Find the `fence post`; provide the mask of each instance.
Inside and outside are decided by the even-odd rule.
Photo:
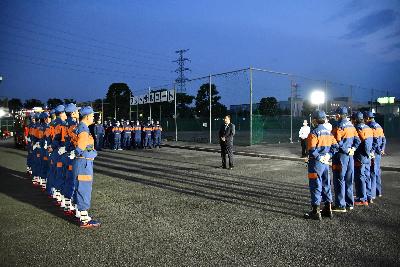
[[[212,85],[211,87],[212,77],[210,73],[209,78],[209,141],[210,145],[212,142],[212,124],[211,126],[212,120],[212,100],[211,96],[212,92]]]
[[[290,113],[290,143],[293,143],[293,94],[294,88],[293,80],[291,80],[290,83],[291,96],[290,99],[290,108],[291,106]]]
[[[131,121],[132,120],[131,115],[132,112],[130,100],[132,96],[132,94],[131,92],[129,99],[129,121]]]
[[[174,114],[175,130],[175,141],[179,141],[177,139],[177,99],[176,90],[176,86],[174,83],[174,96],[175,94],[174,99]]]
[[[325,80],[325,112],[328,113],[328,82],[329,81]]]
[[[249,145],[251,146],[252,145],[253,135],[253,120],[252,122],[253,114],[253,82],[252,69],[250,66],[249,70],[250,76],[250,110],[250,123],[249,121],[250,129],[250,141]]]

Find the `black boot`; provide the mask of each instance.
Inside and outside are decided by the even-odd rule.
[[[321,212],[322,217],[333,218],[332,207],[330,202],[326,202],[328,203],[325,203],[324,207]]]
[[[305,214],[304,215],[305,218],[308,219],[318,220],[322,220],[321,214],[319,208],[319,206],[317,205],[313,205],[311,211]]]

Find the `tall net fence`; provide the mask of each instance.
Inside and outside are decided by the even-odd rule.
[[[298,75],[253,68],[248,68],[222,73],[214,74],[189,80],[182,87],[174,83],[146,88],[136,91],[136,95],[165,91],[174,92],[174,100],[141,104],[131,106],[131,113],[132,119],[144,122],[149,120],[160,121],[163,128],[163,139],[199,143],[219,143],[218,132],[223,122],[224,115],[229,114],[236,127],[235,145],[245,145],[298,142],[299,138],[298,133],[305,120],[310,124],[311,120],[311,113],[316,109],[324,110],[328,115],[329,119],[333,120],[336,109],[342,106],[347,106],[350,112],[371,110],[378,114],[377,121],[383,125],[388,136],[398,134],[399,128],[398,106],[386,107],[380,105],[375,101],[378,97],[389,96],[392,92],[366,88],[359,86],[324,80],[315,79]],[[325,101],[319,104],[313,103],[310,98],[313,91],[322,91],[325,95]]]

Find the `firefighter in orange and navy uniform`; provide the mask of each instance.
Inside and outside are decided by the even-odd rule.
[[[65,142],[65,138],[67,134],[66,124],[65,120],[67,119],[65,112],[65,107],[62,105],[58,105],[55,109],[56,118],[53,125],[54,129],[54,135],[51,146],[53,151],[52,154],[52,158],[54,165],[53,182],[54,192],[53,196],[56,200],[55,204],[58,206],[61,206],[64,198],[61,192],[65,182],[65,173],[63,161],[64,155],[66,152]]]
[[[74,153],[75,147],[73,141],[76,137],[74,130],[78,126],[79,114],[78,109],[75,104],[71,103],[65,106],[65,111],[67,116],[66,123],[67,134],[65,138],[65,143],[66,151],[63,162],[65,174],[65,180],[64,185],[61,192],[64,197],[64,204],[63,202],[64,213],[67,215],[73,215],[74,207],[72,202],[75,189],[76,185],[76,180],[73,174],[72,166],[74,155],[70,155]]]
[[[371,179],[371,188],[370,192],[371,198],[370,203],[376,196],[381,197],[382,195],[381,168],[381,157],[385,154],[386,140],[383,129],[375,120],[375,115],[371,112],[366,112],[364,116],[366,117],[366,124],[372,129],[373,133],[373,148],[374,156],[371,161],[371,169],[370,173]]]
[[[157,121],[153,128],[154,138],[154,142],[153,146],[156,147],[160,148],[161,142],[162,132],[162,128],[159,122],[160,121]]]
[[[351,121],[347,118],[348,112],[347,107],[339,107],[336,113],[337,123],[332,132],[339,146],[339,151],[333,156],[332,161],[333,181],[335,196],[335,204],[332,210],[338,212],[345,212],[354,208],[353,186],[354,176],[354,161],[353,154],[360,144],[360,140],[357,132]]]
[[[50,147],[51,141],[51,131],[50,124],[51,120],[50,116],[47,112],[43,112],[42,115],[42,119],[43,119],[42,123],[43,127],[43,137],[41,143],[42,153],[42,157],[41,178],[42,178],[41,185],[42,191],[46,191],[47,189],[48,176],[49,172],[50,164],[49,156],[50,154],[48,150],[49,145]]]
[[[308,171],[309,185],[311,197],[311,202],[312,210],[304,215],[306,219],[322,220],[321,216],[332,218],[332,212],[331,208],[332,198],[329,171],[329,160],[338,148],[337,142],[329,130],[324,127],[326,116],[324,111],[316,111],[312,113],[313,120],[313,124],[317,126],[310,133],[307,139],[307,145],[309,154],[308,159]],[[322,201],[324,203],[324,207],[322,211],[320,211],[320,205]]]
[[[31,129],[31,133],[32,155],[32,182],[34,186],[39,186],[40,181],[41,167],[42,158],[41,157],[41,152],[40,141],[42,137],[43,132],[41,130],[40,117],[40,113],[35,113],[35,123]]]
[[[29,117],[30,121],[26,128],[26,133],[27,131],[26,138],[26,148],[28,153],[27,158],[27,166],[26,170],[28,174],[32,174],[32,161],[33,157],[32,144],[32,137],[33,131],[32,133],[35,123],[35,113],[31,113]]]
[[[370,186],[370,171],[371,159],[373,155],[372,145],[373,139],[373,133],[370,127],[367,126],[364,122],[364,118],[361,112],[355,113],[353,118],[357,132],[361,141],[361,143],[355,152],[354,158],[355,160],[355,183],[356,193],[355,206],[368,206],[368,202],[367,191]]]
[[[124,128],[120,127],[120,123],[121,122],[117,121],[115,126],[112,128],[113,140],[114,145],[113,149],[116,150],[122,150],[121,145],[121,137],[123,129]]]
[[[97,155],[97,152],[94,147],[94,139],[90,133],[89,126],[93,124],[94,120],[94,113],[92,107],[84,107],[80,110],[81,120],[75,131],[77,138],[76,137],[75,149],[73,154],[74,158],[73,163],[73,173],[77,180],[75,199],[77,207],[76,214],[78,215],[80,222],[80,227],[87,228],[97,227],[101,224],[94,220],[89,216],[88,211],[91,205],[91,196],[93,180],[93,164],[94,160]]]
[[[152,134],[153,128],[151,124],[150,123],[146,123],[148,124],[143,128],[144,136],[144,141],[143,148],[147,149],[145,148],[151,149],[152,147]]]
[[[127,120],[123,126],[122,141],[122,147],[125,149],[131,149],[131,142],[132,128],[128,121]]]

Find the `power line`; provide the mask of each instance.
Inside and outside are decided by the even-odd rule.
[[[56,39],[68,42],[76,43],[87,46],[99,49],[107,50],[110,51],[119,53],[121,52],[107,47],[96,45],[86,43],[88,42],[83,41],[79,41],[66,38],[47,33],[36,31],[13,25],[3,22],[1,22],[0,25],[18,30],[28,32],[34,34],[43,36],[49,38]],[[150,56],[146,56],[142,54],[139,54],[135,56],[137,56],[145,58],[151,58]],[[156,60],[160,60],[162,59],[156,59]],[[100,41],[95,41],[98,42],[102,42]],[[162,61],[166,61],[164,60],[162,60]]]
[[[151,76],[147,78],[148,75],[138,76],[140,75],[133,76],[126,72],[113,71],[102,68],[89,67],[95,71],[80,68],[85,66],[78,64],[74,64],[60,61],[44,59],[39,58],[39,60],[53,62],[51,63],[61,64],[63,67],[57,65],[43,64],[42,62],[32,61],[17,59],[15,57],[11,57],[7,55],[0,56],[13,61],[17,61],[30,64],[49,67],[69,70],[81,72],[111,76],[110,72],[115,73],[123,77],[127,77],[136,79],[140,78],[144,78],[150,80],[155,80],[160,81]],[[30,59],[34,59],[36,57],[33,57],[11,52],[5,52],[0,50],[0,53],[15,54],[18,56]],[[167,79],[162,81],[169,81]]]
[[[26,47],[37,50],[42,51],[44,51],[61,55],[83,59],[94,60],[108,63],[113,64],[124,66],[137,68],[137,67],[154,70],[161,71],[165,71],[168,69],[150,67],[141,65],[139,64],[127,64],[119,62],[105,60],[101,58],[97,58],[85,56],[77,55],[69,53],[66,53],[55,50],[47,49],[45,48],[32,46],[21,43],[15,42],[8,40],[3,40],[3,42],[5,42],[13,44],[19,46]]]
[[[110,70],[105,68],[97,67],[86,66],[84,65],[66,62],[61,61],[57,60],[49,59],[45,59],[38,57],[31,56],[13,52],[2,50],[0,48],[0,52],[8,54],[10,53],[18,56],[35,59],[35,58],[39,60],[53,62],[51,63],[56,63],[60,64],[76,66],[76,67],[102,70],[108,72],[112,72],[117,73],[130,75],[130,73],[128,72],[123,72],[114,70]],[[157,77],[163,79],[167,77],[156,76],[152,76],[145,74],[141,75],[143,76],[150,77]],[[136,76],[131,76],[134,77]]]
[[[47,43],[40,40],[34,38],[30,38],[26,36],[22,36],[14,33],[10,33],[6,31],[0,30],[0,32],[6,32],[6,33],[14,36],[21,39],[35,41],[41,42],[44,44],[52,46],[57,46],[61,48],[80,52],[87,54],[97,55],[103,57],[110,58],[118,60],[122,60],[126,61],[128,59],[109,55],[88,50],[84,50],[76,48],[69,47],[64,45]],[[130,61],[137,62],[135,63],[151,66],[159,66],[159,64],[153,64],[130,59]],[[168,69],[164,69],[162,70],[166,70]]]
[[[180,93],[181,92],[187,91],[186,90],[185,84],[189,79],[185,77],[185,73],[186,71],[190,71],[190,69],[185,67],[185,62],[188,61],[190,62],[190,59],[186,58],[183,57],[183,54],[190,50],[188,49],[184,49],[180,50],[174,52],[178,54],[179,54],[179,59],[172,61],[178,63],[178,68],[174,71],[179,74],[178,78],[175,80],[178,84],[180,89]]]
[[[119,43],[102,40],[85,35],[81,35],[76,33],[63,30],[52,27],[23,19],[16,17],[12,17],[8,15],[4,15],[4,16],[9,18],[10,20],[19,21],[19,23],[26,24],[44,29],[58,32],[75,37],[86,39],[95,42],[104,44],[107,43],[113,46],[117,46],[134,52],[139,52],[143,54],[147,54],[150,55],[146,57],[163,58],[169,60],[170,60],[170,57],[163,54],[148,51],[140,49],[134,49],[130,47],[123,45]],[[49,20],[49,24],[50,22],[54,27],[54,22]]]

